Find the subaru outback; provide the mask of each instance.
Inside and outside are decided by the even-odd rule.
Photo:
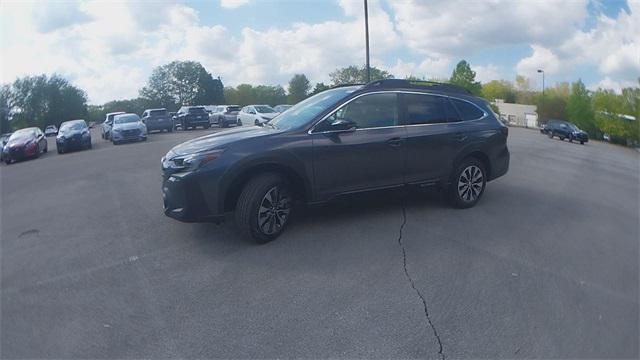
[[[474,96],[464,89],[453,85],[392,79],[375,81],[367,84],[336,87],[310,97],[261,126],[244,127],[200,137],[175,146],[162,158],[164,211],[167,216],[186,222],[220,221],[226,213],[233,212],[240,231],[259,242],[268,242],[283,232],[294,210],[294,202],[313,204],[324,203],[344,194],[406,186],[440,186],[455,208],[473,207],[483,196],[487,182],[503,175],[508,171],[510,155],[507,146],[508,128],[501,123],[484,100]]]

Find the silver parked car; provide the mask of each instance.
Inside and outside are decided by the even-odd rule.
[[[113,120],[116,115],[125,114],[124,112],[113,112],[111,113],[107,113],[106,116],[105,120],[102,124],[101,129],[101,137],[106,140],[110,140],[110,134],[113,121]]]
[[[238,117],[238,113],[240,112],[240,107],[236,105],[225,105],[219,106],[210,115],[210,122],[216,124],[220,127],[227,127],[230,125],[235,125],[240,126],[242,124]]]
[[[111,132],[111,139],[114,145],[127,141],[147,141],[147,128],[140,118],[137,114],[128,113],[114,116]]]

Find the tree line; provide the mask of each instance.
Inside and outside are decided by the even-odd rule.
[[[106,113],[120,111],[141,114],[145,109],[162,107],[174,112],[183,105],[207,105],[230,104],[244,106],[250,104],[294,104],[312,95],[336,85],[366,83],[366,67],[354,65],[337,69],[329,74],[330,84],[319,82],[312,85],[305,74],[294,74],[286,89],[281,86],[241,84],[234,87],[225,87],[220,77],[215,77],[196,61],[175,61],[155,68],[136,98],[111,101],[101,105],[88,105],[86,93],[59,75],[43,75],[22,77],[0,88],[0,127],[3,134],[13,128],[32,126],[58,125],[63,121],[79,118],[97,122],[102,122]],[[405,79],[446,82],[464,87],[474,94],[492,102],[496,99],[502,99],[506,102],[536,105],[541,124],[550,119],[566,119],[576,124],[595,138],[601,138],[604,133],[609,134],[614,142],[640,142],[640,78],[638,87],[625,88],[620,95],[610,90],[588,91],[580,79],[573,84],[560,83],[541,91],[532,89],[529,79],[518,75],[514,82],[503,80],[495,80],[482,84],[476,80],[476,74],[467,61],[462,60],[454,68],[449,79],[427,79],[410,76]],[[372,80],[395,78],[392,74],[373,66],[370,70]],[[635,121],[625,120],[619,115],[630,115],[636,117]]]

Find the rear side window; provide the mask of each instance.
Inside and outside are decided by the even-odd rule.
[[[434,124],[447,122],[448,117],[445,108],[445,98],[439,96],[410,94],[404,94],[405,98],[407,122],[408,125],[421,124]]]
[[[484,112],[474,105],[468,102],[462,100],[456,99],[450,99],[458,111],[459,114],[462,121],[466,121],[479,119],[484,116]]]

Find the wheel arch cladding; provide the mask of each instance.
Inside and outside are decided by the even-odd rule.
[[[470,158],[474,158],[480,161],[483,165],[485,169],[486,173],[486,178],[489,179],[491,178],[491,163],[488,156],[483,152],[478,150],[475,150],[465,155],[456,163],[456,167],[463,161]]]
[[[225,211],[230,211],[235,208],[238,198],[242,190],[249,180],[261,174],[268,173],[274,173],[279,175],[291,185],[295,198],[304,201],[308,200],[308,186],[300,175],[293,169],[285,165],[274,163],[264,163],[255,165],[243,170],[237,175],[233,179],[225,192],[223,207]]]

